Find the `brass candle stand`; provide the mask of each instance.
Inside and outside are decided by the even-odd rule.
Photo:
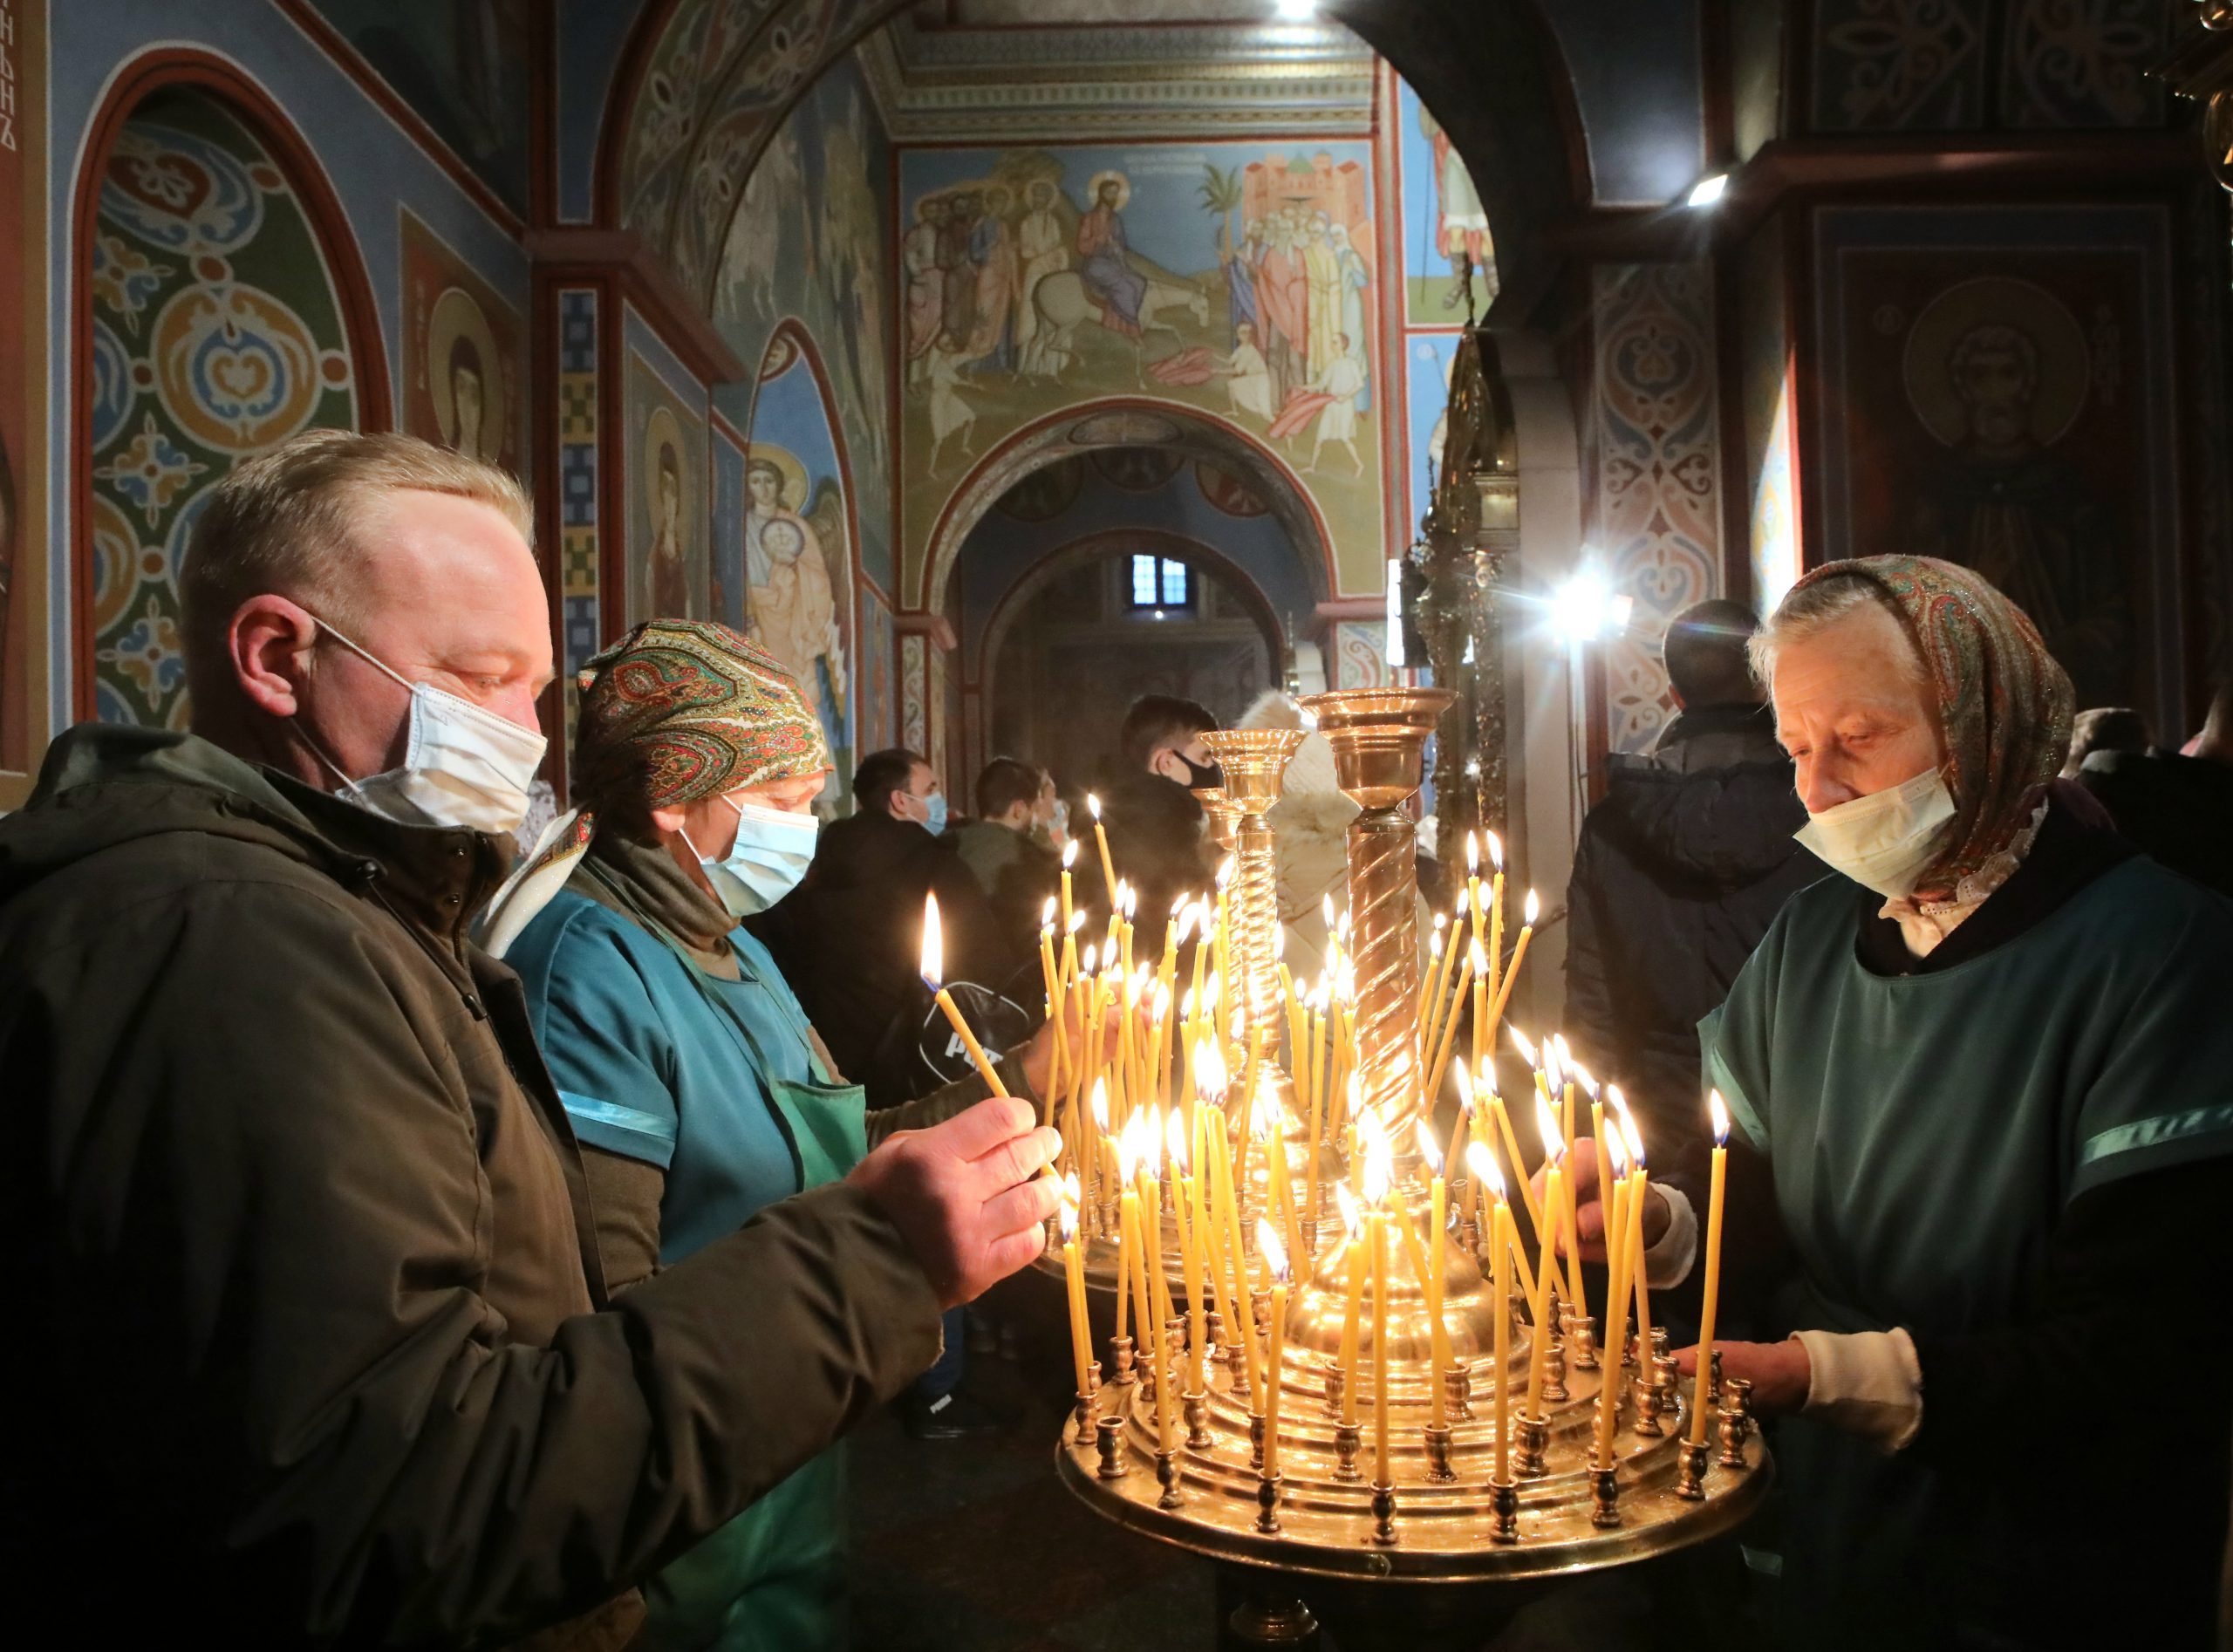
[[[1189,1395],[1165,1447],[1147,1382],[1126,1382],[1124,1349],[1109,1361],[1116,1376],[1064,1429],[1056,1463],[1063,1481],[1104,1517],[1205,1556],[1272,1573],[1363,1581],[1460,1583],[1539,1578],[1625,1563],[1690,1545],[1737,1526],[1759,1502],[1773,1471],[1753,1436],[1744,1385],[1724,1382],[1712,1449],[1687,1447],[1693,1400],[1653,1347],[1632,1367],[1619,1357],[1579,1361],[1589,1341],[1571,1325],[1552,1338],[1540,1414],[1529,1415],[1526,1388],[1538,1328],[1516,1314],[1502,1372],[1510,1433],[1506,1472],[1498,1471],[1494,1301],[1474,1257],[1431,1225],[1428,1168],[1410,1145],[1422,1102],[1413,1057],[1419,964],[1411,797],[1419,785],[1423,745],[1451,696],[1431,689],[1374,689],[1322,694],[1306,702],[1333,746],[1342,788],[1364,809],[1349,835],[1350,944],[1357,974],[1357,1060],[1364,1106],[1392,1122],[1393,1183],[1383,1210],[1396,1235],[1383,1304],[1363,1288],[1354,1370],[1340,1367],[1349,1280],[1346,1230],[1335,1222],[1299,1258],[1278,1344],[1276,1430],[1269,1430],[1240,1359],[1205,1361],[1206,1393]],[[1446,1368],[1436,1369],[1433,1317],[1403,1253],[1412,1238],[1442,1257]],[[1376,1326],[1384,1326],[1388,1451],[1384,1474],[1377,1448]],[[1609,1462],[1595,1451],[1603,1383],[1618,1384]],[[1164,1380],[1186,1384],[1185,1365],[1165,1348]],[[1267,800],[1240,823],[1260,822]],[[1221,751],[1230,785],[1237,765]]]
[[[1244,1051],[1260,1036],[1263,1044],[1259,1079],[1260,1095],[1267,1083],[1276,1093],[1284,1114],[1292,1112],[1293,1084],[1279,1058],[1280,986],[1278,972],[1280,929],[1275,838],[1266,816],[1280,798],[1283,772],[1304,736],[1300,729],[1206,730],[1198,737],[1223,771],[1226,799],[1240,812],[1233,830],[1236,873],[1233,897],[1235,912],[1232,942],[1238,990],[1230,995],[1235,1009],[1231,1041]]]

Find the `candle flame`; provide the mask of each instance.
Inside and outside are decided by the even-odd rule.
[[[1358,1202],[1347,1185],[1337,1182],[1335,1185],[1337,1205],[1349,1240],[1354,1243],[1361,1234],[1362,1219]]]
[[[1078,841],[1074,838],[1065,843],[1061,855],[1061,864],[1064,870],[1074,870],[1079,853]]]
[[[1104,1077],[1096,1076],[1091,1093],[1090,1111],[1098,1133],[1105,1137],[1109,1132],[1110,1124],[1107,1082]]]
[[[1506,1030],[1513,1044],[1527,1065],[1532,1068],[1539,1065],[1538,1053],[1535,1046],[1516,1025],[1507,1024]]]
[[[934,992],[941,986],[943,953],[941,925],[939,905],[935,893],[926,894],[918,973]]]
[[[1276,964],[1283,959],[1287,943],[1287,926],[1283,923],[1274,929],[1273,961]]]
[[[1321,913],[1329,932],[1333,932],[1336,924],[1335,909],[1329,892],[1321,896]]]
[[[1629,1167],[1629,1151],[1621,1131],[1616,1129],[1607,1132],[1605,1139],[1607,1157],[1609,1168],[1615,1176],[1625,1175]]]
[[[1526,893],[1524,907],[1524,924],[1531,928],[1536,922],[1540,913],[1540,903],[1536,891],[1531,887]]]
[[[1363,1141],[1365,1165],[1362,1191],[1366,1204],[1376,1207],[1385,1203],[1392,1180],[1392,1165],[1390,1150],[1385,1135],[1375,1124],[1369,1139]],[[1361,1137],[1365,1133],[1361,1126]]]
[[[1184,1116],[1175,1109],[1167,1116],[1165,1133],[1168,1155],[1175,1171],[1182,1176],[1188,1171],[1188,1157],[1186,1134]]]
[[[1050,895],[1043,901],[1041,911],[1041,927],[1047,929],[1052,929],[1057,912],[1057,901],[1055,897]]]
[[[1141,1156],[1145,1171],[1151,1179],[1159,1179],[1163,1163],[1164,1142],[1160,1122],[1162,1109],[1144,1109],[1135,1115],[1135,1119],[1141,1126]]]
[[[1504,866],[1504,851],[1500,836],[1492,829],[1487,832],[1489,851],[1493,870],[1500,874]]]
[[[1203,1038],[1195,1042],[1193,1060],[1197,1093],[1214,1102],[1221,1104],[1228,1084],[1228,1074],[1218,1041],[1213,1038]]]
[[[1573,1064],[1571,1048],[1562,1032],[1554,1032],[1550,1037],[1549,1045],[1555,1052],[1562,1068],[1570,1068]]]
[[[1642,1142],[1633,1118],[1623,1109],[1621,1118],[1620,1135],[1625,1144],[1628,1156],[1640,1170],[1646,1168],[1648,1164]]]
[[[1195,989],[1191,986],[1185,989],[1181,1003],[1181,1014],[1184,1020],[1191,1021],[1196,1018],[1197,1000]]]
[[[1601,1091],[1599,1083],[1587,1068],[1569,1058],[1570,1076],[1592,1101],[1596,1100]]]
[[[1088,915],[1082,909],[1073,910],[1068,927],[1069,933],[1074,936],[1082,928],[1088,920]],[[1076,846],[1074,842],[1069,847],[1074,850]]]
[[[1173,941],[1175,945],[1183,945],[1191,938],[1196,921],[1196,909],[1190,900],[1183,898],[1175,910]]]
[[[1267,1143],[1278,1126],[1282,1110],[1278,1097],[1275,1082],[1267,1068],[1260,1074],[1256,1092],[1249,1103],[1251,1133],[1260,1141]]]
[[[1499,1167],[1485,1143],[1477,1140],[1468,1143],[1465,1156],[1468,1172],[1501,1204],[1506,1198],[1506,1186]]]
[[[1474,1084],[1467,1063],[1462,1061],[1456,1064],[1455,1071],[1463,1114],[1470,1117],[1474,1110]]]
[[[1480,857],[1480,844],[1478,831],[1469,829],[1465,842],[1465,857],[1469,876],[1478,874]]]
[[[1256,1235],[1259,1249],[1266,1262],[1274,1284],[1283,1285],[1289,1282],[1291,1274],[1287,1256],[1275,1228],[1264,1218],[1259,1217]]]
[[[1216,870],[1214,881],[1220,892],[1227,888],[1238,874],[1237,857],[1228,853],[1220,862]]]
[[[1561,1089],[1564,1080],[1564,1070],[1555,1043],[1547,1043],[1542,1048],[1542,1068],[1547,1083],[1554,1090]]]
[[[1346,945],[1351,932],[1352,922],[1352,913],[1348,910],[1344,910],[1340,913],[1336,929],[1337,938]]]
[[[1086,799],[1089,813],[1093,820],[1097,823],[1102,819],[1102,807],[1096,793],[1089,792]]]
[[[1444,919],[1442,914],[1437,914],[1435,918],[1435,926],[1431,938],[1430,955],[1431,959],[1438,962],[1445,950],[1443,929]]]
[[[1469,966],[1474,977],[1485,980],[1488,973],[1486,955],[1482,941],[1476,939],[1471,945],[1468,960]]]
[[[1169,983],[1158,978],[1154,981],[1154,990],[1151,999],[1151,1013],[1154,1021],[1159,1024],[1166,1021],[1171,1003],[1171,991]]]
[[[1442,1151],[1427,1121],[1422,1117],[1415,1123],[1415,1139],[1419,1152],[1427,1167],[1431,1176],[1440,1176],[1444,1161]]]
[[[1433,914],[1432,922],[1435,940],[1439,943],[1442,932],[1445,927],[1448,921],[1446,915],[1437,912]]]
[[[1060,1206],[1060,1230],[1062,1241],[1067,1244],[1074,1240],[1078,1223],[1078,1208],[1074,1194],[1075,1178],[1071,1178],[1065,1190]]]
[[[1730,1117],[1726,1106],[1717,1089],[1710,1090],[1710,1108],[1717,1146],[1725,1147],[1730,1128]]]
[[[1171,905],[1170,913],[1171,918],[1175,920],[1191,905],[1193,898],[1191,892],[1182,892],[1174,898]]]
[[[1549,1162],[1556,1163],[1562,1157],[1565,1150],[1564,1137],[1558,1121],[1547,1103],[1539,1093],[1536,1098],[1537,1124]]]
[[[1126,1123],[1119,1135],[1117,1147],[1121,1183],[1128,1188],[1137,1180],[1141,1156],[1137,1128],[1144,1115],[1135,1114]]]

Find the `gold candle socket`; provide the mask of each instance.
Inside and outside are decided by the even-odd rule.
[[[1115,1383],[1127,1387],[1138,1382],[1138,1374],[1135,1368],[1135,1350],[1133,1339],[1129,1336],[1112,1336],[1110,1340]]]
[[[1338,1423],[1335,1428],[1335,1439],[1336,1464],[1334,1472],[1336,1480],[1356,1484],[1362,1477],[1356,1464],[1361,1441],[1361,1429],[1357,1424]]]
[[[1116,1414],[1104,1414],[1098,1418],[1096,1424],[1096,1444],[1098,1457],[1097,1477],[1103,1481],[1121,1478],[1126,1472],[1121,1434],[1123,1419]]]
[[[1338,1362],[1328,1362],[1322,1370],[1323,1395],[1323,1409],[1328,1416],[1337,1416],[1341,1410],[1346,1384],[1346,1374]]]
[[[1724,1398],[1719,1412],[1720,1451],[1717,1459],[1720,1466],[1740,1471],[1750,1467],[1745,1453],[1752,1426],[1749,1404],[1752,1383],[1747,1379],[1727,1377],[1722,1382]]]
[[[1475,1417],[1470,1402],[1472,1377],[1470,1370],[1465,1364],[1454,1364],[1444,1370],[1443,1376],[1446,1402],[1451,1416],[1458,1422],[1471,1422]]]
[[[1178,1481],[1175,1451],[1160,1450],[1156,1452],[1156,1478],[1161,1489],[1157,1505],[1165,1511],[1175,1511],[1183,1505],[1178,1487]]]
[[[1229,854],[1236,850],[1235,832],[1241,811],[1220,787],[1192,788],[1192,795],[1202,804],[1207,821],[1207,835],[1211,842],[1221,853]]]
[[[1259,1512],[1255,1523],[1255,1530],[1263,1534],[1276,1534],[1280,1529],[1277,1511],[1281,1475],[1277,1470],[1260,1478],[1258,1491]]]
[[[1457,1478],[1451,1465],[1451,1429],[1447,1425],[1437,1426],[1430,1423],[1423,1430],[1427,1461],[1426,1478],[1431,1483],[1446,1484]]]
[[[1549,1437],[1549,1425],[1547,1418],[1540,1416],[1523,1416],[1517,1419],[1515,1430],[1516,1458],[1515,1471],[1519,1478],[1533,1480],[1542,1478],[1547,1472],[1547,1456]]]
[[[1704,1483],[1711,1448],[1703,1441],[1694,1445],[1685,1442],[1680,1448],[1678,1473],[1673,1494],[1678,1498],[1691,1502],[1703,1501],[1705,1496]]]
[[[1619,1488],[1617,1469],[1608,1467],[1593,1471],[1594,1508],[1591,1517],[1592,1525],[1599,1528],[1613,1528],[1622,1525],[1622,1519],[1619,1507]]]
[[[1519,1535],[1517,1517],[1519,1503],[1516,1484],[1511,1481],[1492,1481],[1490,1487],[1492,1520],[1491,1533],[1492,1540],[1501,1545],[1517,1542]]]
[[[1376,1546],[1389,1546],[1395,1545],[1397,1539],[1395,1526],[1396,1504],[1393,1485],[1386,1481],[1375,1481],[1372,1490],[1371,1510],[1374,1521],[1372,1541]]]
[[[1191,1450],[1205,1451],[1213,1445],[1215,1440],[1208,1430],[1208,1410],[1206,1395],[1196,1392],[1187,1392],[1181,1396],[1184,1419],[1186,1426],[1186,1442]]]

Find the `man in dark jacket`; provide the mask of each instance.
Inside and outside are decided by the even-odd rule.
[[[1035,953],[1047,901],[1059,891],[1060,853],[1040,836],[1050,825],[1058,800],[1051,775],[1032,764],[1006,756],[993,758],[979,774],[974,788],[977,817],[953,823],[947,834],[985,896],[998,928],[1000,946],[1014,959],[1029,960]]]
[[[4,1541],[17,1573],[69,1602],[74,1641],[151,1645],[196,1623],[239,1645],[492,1644],[548,1630],[547,1644],[617,1648],[642,1615],[632,1587],[790,1474],[935,1355],[940,1314],[1035,1255],[1050,1199],[1027,1184],[1054,1144],[1014,1104],[991,1103],[871,1152],[847,1180],[794,1198],[616,1300],[605,1294],[575,1138],[530,1036],[518,979],[468,943],[465,926],[497,881],[541,744],[533,706],[551,675],[549,622],[524,496],[501,472],[407,438],[318,430],[237,468],[210,496],[184,563],[185,652],[198,735],[85,725],[55,742],[30,806],[0,823],[0,1056],[12,1143],[0,1198],[25,1341],[12,1373],[24,1426],[11,1444]]]
[[[811,863],[800,885],[769,910],[746,919],[745,927],[768,947],[845,1078],[864,1086],[871,1109],[898,1105],[945,1082],[920,1055],[918,1040],[937,1014],[919,969],[925,897],[935,892],[940,907],[946,981],[998,986],[1011,971],[984,897],[944,831],[946,799],[935,769],[914,752],[892,747],[864,758],[854,777],[855,814],[823,829]]]
[[[1140,955],[1154,955],[1174,901],[1184,893],[1207,891],[1214,876],[1216,855],[1206,837],[1206,816],[1192,789],[1220,786],[1224,776],[1198,737],[1219,726],[1216,717],[1197,702],[1176,697],[1150,694],[1134,701],[1119,734],[1119,769],[1100,800],[1115,875],[1137,890],[1136,945]]]
[[[2219,682],[2202,731],[2185,754],[2154,747],[2138,750],[2097,750],[2084,759],[2075,776],[2107,809],[2120,833],[2158,861],[2223,894],[2233,896],[2233,674]]]
[[[1681,709],[1647,757],[1609,757],[1607,791],[1582,824],[1570,886],[1565,1033],[1596,1075],[1621,1082],[1652,1146],[1700,1143],[1698,1020],[1716,1006],[1788,896],[1826,872],[1791,836],[1807,818],[1793,791],[1792,764],[1775,739],[1772,714],[1748,670],[1745,646],[1758,621],[1742,604],[1717,599],[1690,606],[1671,621],[1663,648],[1671,690]]]

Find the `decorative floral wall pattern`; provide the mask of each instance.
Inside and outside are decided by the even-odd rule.
[[[1647,748],[1670,714],[1657,643],[1668,620],[1683,607],[1717,593],[1722,547],[1711,268],[1702,263],[1598,266],[1594,271],[1595,390],[1585,461],[1594,480],[1594,518],[1588,535],[1617,590],[1635,598],[1628,634],[1607,646],[1608,746],[1628,753]]]
[[[188,715],[179,630],[178,570],[202,496],[237,463],[311,426],[354,427],[359,413],[355,380],[331,270],[285,174],[243,126],[207,95],[176,90],[152,96],[124,126],[102,181],[92,271],[92,611],[97,717],[106,721],[183,727]]]

